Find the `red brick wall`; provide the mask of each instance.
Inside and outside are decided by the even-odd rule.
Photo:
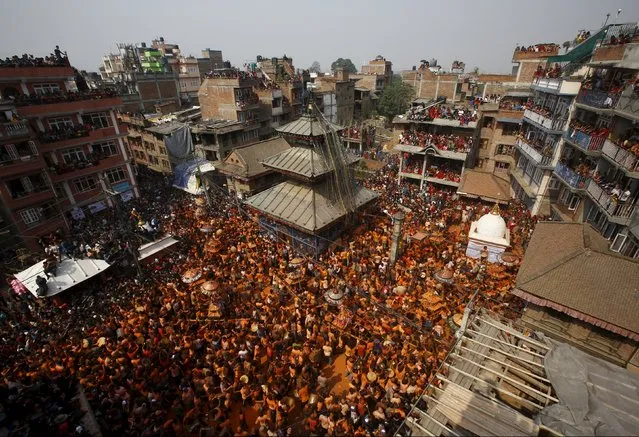
[[[614,46],[604,46],[597,48],[593,55],[592,61],[594,62],[609,61],[622,60],[625,51],[626,45],[616,45]]]

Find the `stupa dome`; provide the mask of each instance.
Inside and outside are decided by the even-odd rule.
[[[482,216],[477,222],[477,223],[473,237],[480,239],[484,237],[492,239],[500,239],[506,237],[507,224],[500,214],[499,208],[496,203],[495,206],[491,212]]]

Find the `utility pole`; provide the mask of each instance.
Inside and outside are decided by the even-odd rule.
[[[400,249],[401,231],[403,222],[405,218],[405,214],[402,210],[398,210],[392,217],[393,221],[393,226],[391,246],[390,260],[389,262],[391,268],[395,263],[399,254]]]

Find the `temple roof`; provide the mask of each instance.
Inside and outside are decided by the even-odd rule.
[[[275,219],[285,222],[310,233],[316,233],[347,215],[347,210],[339,204],[333,202],[329,196],[329,190],[328,183],[310,186],[294,181],[286,181],[259,193],[247,199],[246,203],[260,212]],[[360,186],[354,186],[354,202],[356,209],[361,207],[378,197],[378,194]]]
[[[308,114],[303,114],[300,118],[277,128],[276,130],[281,133],[286,134],[313,137],[318,137],[326,135],[328,133],[319,120],[315,116]],[[334,130],[340,130],[344,129],[343,127],[332,123],[328,122]]]
[[[291,147],[284,138],[278,137],[258,142],[248,146],[239,147],[233,150],[231,154],[215,167],[223,173],[240,177],[249,178],[260,175],[269,171],[270,169],[261,163],[270,157],[288,149]],[[239,160],[240,164],[234,163],[235,159]]]
[[[263,166],[288,173],[296,174],[304,177],[310,179],[316,178],[331,172],[333,170],[324,157],[313,148],[303,147],[291,147],[291,148],[263,160]],[[360,158],[345,150],[347,165],[357,162]]]

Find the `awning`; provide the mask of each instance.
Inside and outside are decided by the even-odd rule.
[[[548,58],[549,63],[553,63],[578,62],[591,55],[597,45],[604,37],[608,28],[602,28],[602,29],[564,55],[553,56]]]
[[[48,290],[46,297],[54,296],[91,278],[106,270],[111,265],[104,260],[86,258],[73,260],[69,258],[64,258],[57,266],[54,276],[48,278],[44,272],[44,260],[37,263],[23,271],[14,275],[35,297],[39,297],[37,293],[38,289],[35,279],[39,276],[47,279],[47,284]]]
[[[163,238],[143,245],[139,247],[139,255],[138,260],[142,261],[143,260],[157,254],[170,247],[178,243],[178,241],[171,236],[167,236]]]
[[[198,172],[204,174],[215,170],[215,167],[208,161],[200,159],[180,163],[174,169],[174,177],[173,186],[188,192],[192,194],[196,195],[201,193],[200,182]]]

